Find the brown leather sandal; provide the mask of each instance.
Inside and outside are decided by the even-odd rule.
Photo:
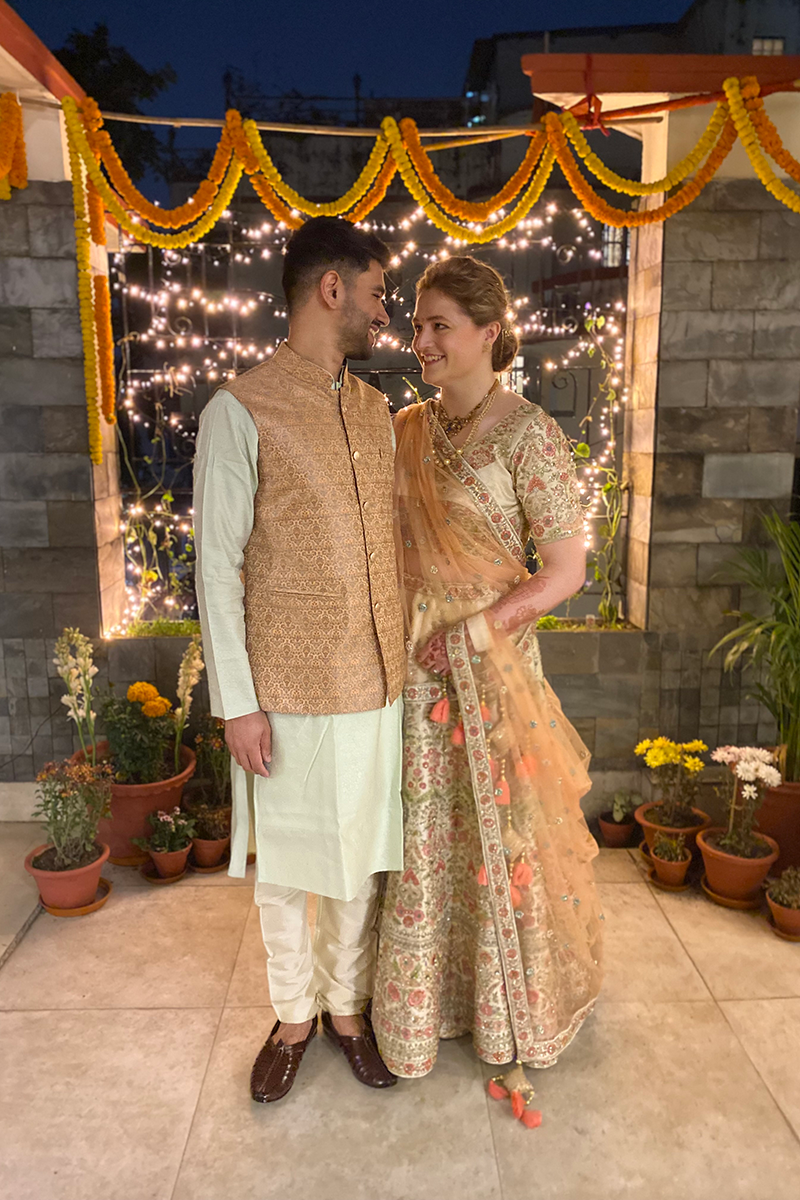
[[[387,1068],[380,1057],[370,1019],[365,1015],[363,1034],[356,1036],[341,1035],[335,1030],[330,1013],[322,1012],[323,1030],[326,1036],[342,1051],[358,1081],[367,1086],[381,1089],[395,1086],[398,1080]]]
[[[308,1046],[317,1033],[317,1018],[313,1017],[311,1029],[305,1040],[291,1045],[272,1041],[280,1026],[280,1019],[276,1022],[266,1042],[257,1056],[251,1072],[250,1083],[251,1096],[254,1101],[261,1103],[270,1103],[283,1098],[291,1089],[304,1054]]]

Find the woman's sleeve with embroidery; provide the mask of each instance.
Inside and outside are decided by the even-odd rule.
[[[528,423],[512,457],[512,469],[515,489],[536,547],[583,533],[584,520],[574,459],[569,442],[555,419],[540,410]]]

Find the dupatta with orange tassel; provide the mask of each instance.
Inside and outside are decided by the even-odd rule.
[[[439,696],[427,715],[430,721],[454,725],[450,741],[467,756],[483,854],[476,882],[488,888],[518,1064],[551,1066],[592,1009],[601,981],[601,916],[590,863],[598,851],[579,806],[590,785],[587,752],[543,677],[534,626],[522,627],[509,636],[486,622],[488,650],[469,655],[464,620],[484,610],[528,576],[522,538],[475,470],[452,447],[432,418],[428,403],[404,408],[395,421],[397,444],[395,529],[411,666],[407,697]],[[492,1081],[489,1092],[496,1097],[511,1095],[515,1116],[531,1126],[541,1118],[530,1109],[531,1088],[519,1066],[509,1076]],[[415,662],[420,649],[440,630],[445,628],[450,677],[438,681]]]

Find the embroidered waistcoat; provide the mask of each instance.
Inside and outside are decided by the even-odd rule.
[[[369,711],[396,699],[403,687],[406,658],[393,535],[393,447],[390,412],[382,394],[344,370],[340,385],[325,370],[295,353],[284,342],[273,357],[224,385],[249,411],[258,431],[258,484],[254,502],[254,526],[244,553],[245,613],[247,650],[259,704],[263,711],[311,714]]]

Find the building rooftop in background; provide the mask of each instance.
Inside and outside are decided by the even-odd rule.
[[[800,2],[794,0],[696,0],[677,21],[623,25],[603,25],[522,32],[500,33],[474,42],[464,87],[465,95],[470,105],[470,121],[476,124],[507,120],[512,114],[530,111],[531,100],[529,83],[518,67],[523,54],[545,53],[686,54],[742,54],[771,55],[800,53]]]

